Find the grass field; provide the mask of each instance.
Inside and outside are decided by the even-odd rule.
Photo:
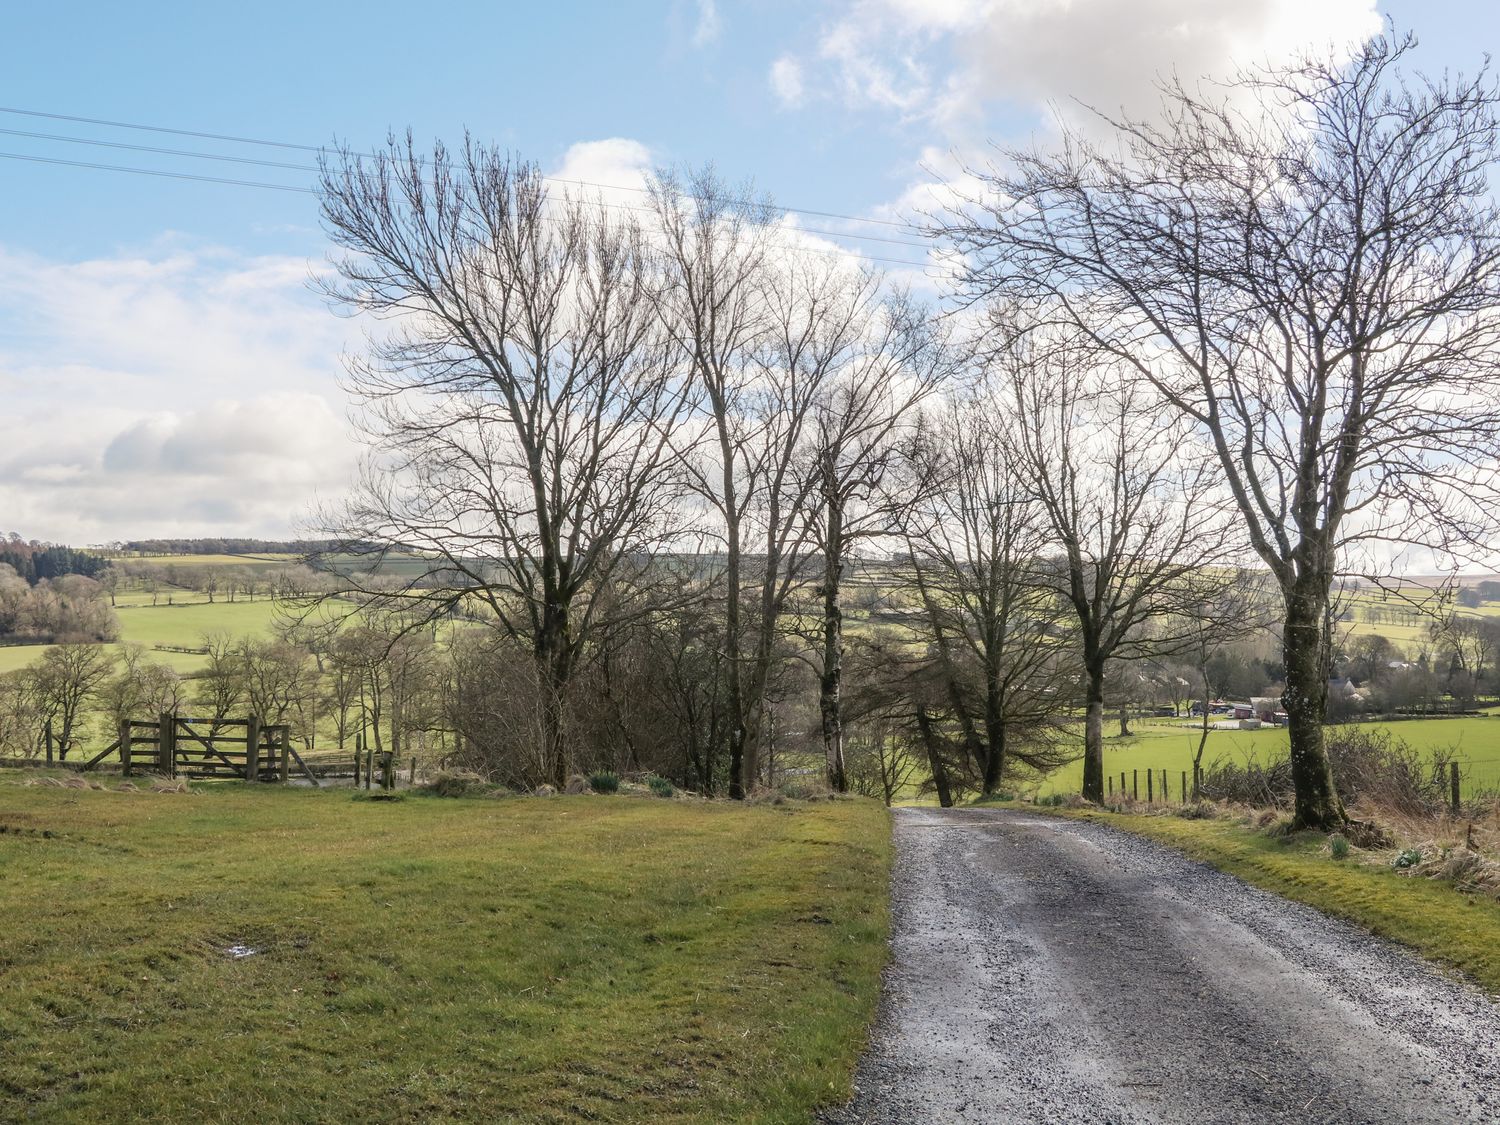
[[[122,556],[119,561],[127,566],[136,565],[176,566],[183,567],[218,566],[229,568],[266,569],[278,568],[299,562],[302,556],[293,554],[273,553],[253,554],[184,554],[180,555]]]
[[[141,644],[149,650],[160,644],[182,647],[198,647],[205,633],[219,631],[235,636],[268,636],[275,612],[275,602],[267,600],[208,603],[194,595],[184,595],[194,600],[175,599],[173,605],[130,604],[122,597],[117,612],[123,644]],[[21,668],[39,659],[49,646],[44,645],[0,646],[0,674]],[[197,654],[151,651],[151,659],[171,666],[180,672],[189,672],[203,666],[203,658]]]
[[[1454,746],[1463,765],[1462,784],[1466,792],[1500,789],[1500,716],[1472,716],[1468,717],[1422,719],[1367,725],[1386,729],[1420,751]],[[1132,725],[1134,734],[1123,738],[1106,734],[1104,741],[1105,771],[1118,785],[1120,771],[1167,769],[1171,793],[1178,793],[1182,770],[1190,773],[1200,731],[1187,723],[1145,722],[1137,720]],[[1288,746],[1285,728],[1265,728],[1252,731],[1211,731],[1204,756],[1205,765],[1219,757],[1240,762],[1253,755],[1264,763],[1284,757]],[[1040,795],[1079,792],[1082,782],[1082,762],[1078,759],[1024,792]],[[1140,783],[1144,795],[1144,776]]]
[[[806,1122],[815,1106],[843,1099],[876,1001],[885,952],[888,816],[872,802],[840,802],[794,809],[624,798],[360,801],[341,793],[219,785],[189,796],[0,786],[0,1119],[294,1122],[322,1120]],[[228,951],[239,944],[258,951],[239,960]]]

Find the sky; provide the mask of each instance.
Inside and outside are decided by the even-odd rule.
[[[317,147],[341,142],[365,150],[410,127],[422,143],[472,134],[537,162],[560,179],[632,186],[652,167],[714,165],[729,182],[751,182],[785,206],[830,214],[793,218],[899,273],[925,256],[901,230],[860,220],[902,220],[933,206],[934,188],[998,145],[1044,142],[1079,103],[1147,111],[1158,75],[1211,76],[1311,47],[1344,49],[1390,22],[1419,36],[1422,69],[1474,71],[1500,39],[1500,4],[1485,0],[671,0],[658,3],[445,4],[425,14],[409,3],[31,4],[0,0],[0,533],[82,545],[153,536],[285,536],[303,529],[315,504],[338,496],[357,459],[341,383],[343,353],[359,346],[359,326],[332,314],[310,282],[329,265],[309,171]],[[133,174],[83,165],[113,165],[208,179]]]

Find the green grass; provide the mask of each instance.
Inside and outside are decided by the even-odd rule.
[[[211,604],[196,595],[183,595],[193,600],[175,599],[175,604],[168,606],[163,598],[159,606],[151,607],[148,602],[132,604],[122,596],[117,614],[121,629],[121,644],[139,644],[150,650],[151,659],[185,673],[198,670],[205,662],[198,654],[154,651],[158,643],[178,647],[199,647],[206,632],[225,632],[235,638],[245,636],[268,637],[276,611],[276,603],[269,599],[229,603],[221,600]],[[39,659],[50,646],[44,645],[0,646],[0,674],[19,669]]]
[[[1445,881],[1399,875],[1378,855],[1373,862],[1337,861],[1325,851],[1326,838],[1312,833],[1295,838],[1268,836],[1242,823],[1228,820],[1187,820],[1171,816],[1120,815],[1094,812],[1072,812],[1065,815],[1097,820],[1161,841],[1257,886],[1347,920],[1464,973],[1492,993],[1500,993],[1500,900],[1461,892]]]
[[[250,570],[277,569],[300,562],[301,556],[287,553],[220,554],[190,554],[153,556],[125,559],[125,563],[152,564],[162,567],[173,566],[181,568],[209,567],[241,568]]]
[[[1384,729],[1421,751],[1454,746],[1463,765],[1463,787],[1469,793],[1500,788],[1500,718],[1488,715],[1365,724],[1372,728]],[[1145,793],[1144,770],[1167,771],[1171,793],[1178,794],[1182,770],[1191,773],[1192,758],[1198,744],[1199,730],[1184,720],[1179,724],[1166,721],[1148,722],[1133,720],[1131,737],[1106,734],[1104,741],[1105,772],[1118,788],[1120,772],[1142,771],[1141,792]],[[1264,764],[1286,755],[1288,744],[1285,728],[1264,728],[1251,731],[1211,731],[1204,755],[1205,766],[1220,757],[1240,762],[1253,755]],[[1034,787],[1037,795],[1079,792],[1082,782],[1081,758],[1060,769]]]
[[[196,795],[122,794],[0,784],[0,1014],[0,1120],[313,1121],[807,1121],[815,1106],[844,1099],[877,997],[887,924],[888,818],[874,802],[841,802],[792,810],[625,798],[357,801],[346,791],[291,791],[220,784]],[[225,951],[239,942],[262,951],[239,961]]]
[[[200,645],[204,634],[217,631],[228,632],[232,637],[269,635],[277,604],[270,600],[230,602],[219,601],[212,604],[204,602],[170,606],[123,608],[118,611],[123,641],[153,647],[156,643],[189,647]]]

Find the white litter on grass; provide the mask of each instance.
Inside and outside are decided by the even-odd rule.
[[[232,959],[242,959],[262,952],[255,948],[241,944],[236,944],[228,947],[225,951]]]

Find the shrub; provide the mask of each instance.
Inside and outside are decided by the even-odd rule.
[[[1328,730],[1326,747],[1340,797],[1349,805],[1357,801],[1411,815],[1429,815],[1443,811],[1445,797],[1444,781],[1452,751],[1436,750],[1428,758],[1404,741],[1384,731],[1352,727],[1333,727]],[[1293,790],[1290,761],[1283,758],[1266,766],[1252,757],[1241,764],[1220,759],[1204,767],[1199,790],[1205,797],[1255,806],[1285,808],[1292,802]]]
[[[1328,840],[1331,857],[1335,860],[1343,860],[1347,858],[1350,852],[1350,841],[1341,834],[1335,833],[1330,835]]]
[[[1213,819],[1217,814],[1217,807],[1209,802],[1200,800],[1180,806],[1175,812],[1176,816],[1185,819]]]
[[[669,779],[653,775],[647,778],[647,785],[651,792],[660,798],[672,798],[675,794],[675,787]]]
[[[1402,849],[1392,861],[1392,866],[1397,869],[1404,869],[1413,867],[1421,863],[1423,859],[1423,855],[1420,849],[1412,848]]]
[[[1046,796],[1038,798],[1035,803],[1038,805],[1046,807],[1057,807],[1066,803],[1067,797],[1060,793],[1053,793]]]
[[[776,788],[779,793],[788,799],[808,801],[831,799],[833,794],[821,777],[813,775],[790,776],[783,779]]]
[[[618,792],[620,783],[617,775],[610,771],[599,771],[588,776],[588,783],[595,793],[610,794]]]
[[[434,775],[420,788],[419,792],[436,797],[453,798],[489,796],[498,788],[478,774],[465,770],[439,771]]]

